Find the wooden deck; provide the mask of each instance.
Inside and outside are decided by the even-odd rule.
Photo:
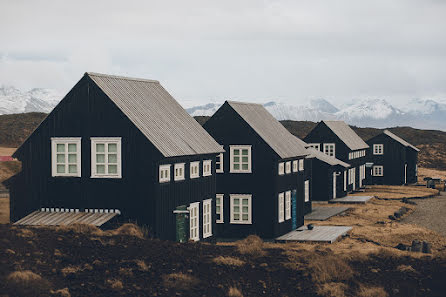
[[[338,203],[353,204],[357,203],[362,204],[364,204],[374,197],[375,196],[345,196],[347,197],[333,199],[328,202],[331,203]]]
[[[35,211],[25,217],[14,223],[14,225],[48,226],[54,226],[76,224],[87,224],[94,225],[99,227],[119,214],[119,212],[109,212],[108,209],[106,213],[102,210],[101,212],[82,212],[71,210],[73,211],[68,210],[68,212],[64,211],[41,211]]]
[[[314,226],[314,230],[308,230],[306,226],[302,226],[296,230],[290,232],[275,239],[277,240],[275,241],[282,242],[294,241],[299,242],[308,242],[327,243],[331,243],[335,242],[339,238],[347,234],[352,228],[348,226]]]
[[[326,220],[331,217],[342,213],[349,209],[348,207],[329,207],[313,206],[312,212],[306,215],[305,215],[304,219],[307,220],[313,220],[322,221]]]

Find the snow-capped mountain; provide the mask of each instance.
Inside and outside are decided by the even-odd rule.
[[[11,86],[2,86],[0,89],[0,114],[8,114],[30,112],[43,112],[47,113],[51,111],[62,98],[62,94],[54,90],[37,88],[24,92]]]

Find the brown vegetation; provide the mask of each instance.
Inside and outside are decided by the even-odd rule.
[[[361,285],[357,293],[357,296],[360,297],[388,297],[388,293],[385,291],[383,287],[369,286],[367,286]]]
[[[433,189],[429,189],[425,187],[417,186],[389,186],[374,185],[369,187],[367,191],[367,195],[373,196],[377,197],[381,199],[396,199],[400,200],[404,198],[421,198],[433,196],[439,194],[438,190]],[[356,194],[351,194],[351,196],[364,196],[364,193],[354,193]]]
[[[9,203],[9,198],[0,198],[0,224],[5,224],[10,222]]]
[[[255,256],[264,256],[265,254],[265,250],[263,249],[264,243],[262,239],[256,235],[249,235],[249,236],[242,240],[235,242],[236,247],[237,246],[239,253],[246,255]]]
[[[50,283],[39,275],[29,270],[22,271],[17,271],[10,273],[6,279],[7,287],[8,291],[16,296],[39,296],[49,292]]]
[[[20,145],[31,133],[40,123],[47,115],[44,113],[39,113],[33,112],[31,113],[12,114],[4,115],[0,115],[0,145],[7,147],[16,147]]]
[[[243,295],[239,289],[235,287],[230,287],[228,291],[228,297],[243,297]]]
[[[316,291],[318,295],[326,297],[344,297],[345,295],[345,291],[346,291],[348,287],[346,284],[338,282],[332,282],[328,283],[325,283],[317,285],[317,289]]]
[[[234,266],[241,266],[245,264],[245,262],[239,259],[234,257],[224,256],[219,256],[215,258],[214,257],[213,262],[219,265]]]
[[[124,286],[123,285],[122,281],[117,279],[109,279],[106,281],[110,288],[116,291],[118,291],[122,290]]]
[[[171,289],[182,291],[183,290],[188,290],[192,288],[199,283],[199,280],[193,276],[186,274],[179,272],[181,273],[174,273],[168,274],[163,276],[163,283],[166,288]]]

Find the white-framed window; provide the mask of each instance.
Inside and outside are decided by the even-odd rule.
[[[304,171],[304,159],[300,159],[299,162],[299,171]]]
[[[308,145],[311,147],[315,148],[316,150],[320,151],[320,143],[309,143]]]
[[[373,166],[373,176],[383,176],[383,166]]]
[[[92,158],[91,163],[91,177],[96,178],[121,178],[121,137],[91,137],[91,154]]]
[[[327,155],[335,157],[335,144],[333,143],[324,143],[323,148],[323,152]]]
[[[210,160],[204,160],[203,163],[203,176],[208,176],[212,175],[211,166],[212,161]]]
[[[252,195],[248,194],[230,194],[230,224],[252,224]]]
[[[223,153],[221,153],[217,155],[216,160],[215,166],[216,168],[216,173],[222,173],[224,172]]]
[[[284,222],[284,194],[283,192],[278,194],[278,221],[279,223]]]
[[[292,163],[292,170],[293,172],[297,172],[298,170],[298,160],[293,160]]]
[[[52,137],[51,140],[52,162],[52,176],[79,177],[81,176],[81,137]]]
[[[174,180],[177,181],[184,180],[185,178],[184,170],[185,168],[185,163],[178,163],[174,165]]]
[[[305,202],[309,202],[310,200],[310,181],[308,180],[307,179],[304,183],[304,200]]]
[[[169,182],[170,180],[170,171],[171,165],[169,164],[159,165],[159,181],[160,183]]]
[[[348,159],[351,160],[352,159],[352,155],[351,151],[348,155]]]
[[[223,211],[224,199],[224,195],[222,194],[216,194],[216,222],[219,223],[224,223]]]
[[[349,169],[348,172],[348,183],[349,185],[353,183],[353,169]]]
[[[383,146],[384,148],[383,144],[373,144],[373,154],[376,155],[383,155],[384,153]]]
[[[196,178],[200,177],[199,170],[200,161],[190,162],[190,177],[191,179]]]
[[[285,220],[291,219],[291,191],[286,191],[285,194]]]
[[[251,145],[231,145],[230,148],[230,172],[233,173],[251,173],[251,165],[252,161],[251,150]]]
[[[290,174],[291,172],[291,161],[287,161],[285,164],[285,172],[286,174]]]
[[[191,203],[189,207],[189,217],[190,223],[189,221],[190,231],[190,235],[189,237],[191,240],[198,241],[200,240],[199,227],[199,202],[194,202],[196,203]]]
[[[344,191],[347,191],[347,170],[344,170]]]
[[[203,238],[206,238],[212,236],[212,199],[206,199],[208,200],[203,200]]]
[[[278,175],[284,175],[284,166],[285,166],[283,162],[280,162],[278,165]]]

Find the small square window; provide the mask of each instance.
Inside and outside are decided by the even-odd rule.
[[[294,160],[293,162],[292,160],[292,171],[294,172],[298,172],[298,160]]]
[[[194,162],[191,162],[190,165],[190,179],[197,178],[200,176],[199,171],[199,166],[200,162],[198,161]]]
[[[170,180],[170,171],[171,165],[169,164],[165,164],[167,165],[160,165],[159,168],[159,182],[162,183],[169,182]]]
[[[91,137],[91,178],[121,178],[121,137]]]
[[[285,170],[286,174],[292,173],[291,172],[291,161],[289,161],[285,163]]]
[[[174,165],[174,180],[177,181],[184,180],[185,178],[184,173],[185,163],[178,163]]]
[[[251,167],[252,163],[251,154],[251,146],[249,145],[231,145],[230,148],[230,172],[233,173],[251,173]]]
[[[278,174],[280,175],[284,175],[284,163],[282,162],[281,161],[278,165]]]
[[[383,148],[383,144],[374,144],[373,147],[373,154],[376,155],[383,155],[384,153]]]
[[[81,176],[81,138],[61,137],[52,137],[51,140],[52,162],[52,176],[79,177]]]
[[[335,156],[335,144],[333,143],[324,143],[323,147],[324,151],[324,153],[330,156],[336,157]]]
[[[203,163],[203,176],[208,176],[212,175],[211,167],[212,161],[210,160],[204,160]]]
[[[383,166],[373,166],[373,176],[383,176]]]
[[[251,203],[252,196],[248,194],[230,194],[230,224],[252,224],[252,201]]]
[[[300,159],[299,162],[299,171],[304,171],[304,159]]]

